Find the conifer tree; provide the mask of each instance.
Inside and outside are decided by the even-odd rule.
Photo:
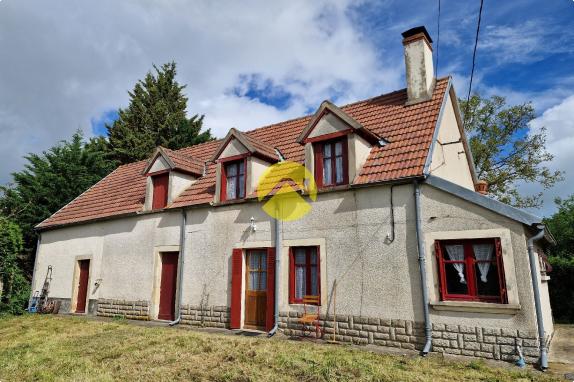
[[[111,125],[107,125],[109,140],[109,150],[112,158],[123,164],[141,160],[147,159],[158,145],[173,149],[186,147],[213,139],[209,130],[201,131],[203,122],[203,116],[195,115],[189,118],[186,114],[187,99],[183,92],[185,86],[178,83],[175,78],[176,74],[176,64],[172,62],[163,65],[159,68],[154,65],[155,73],[148,72],[144,79],[137,82],[133,90],[129,92],[130,102],[127,108],[118,110],[119,118]]]

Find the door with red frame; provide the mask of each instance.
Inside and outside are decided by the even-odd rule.
[[[79,272],[76,302],[76,313],[85,313],[86,307],[86,303],[88,290],[89,270],[90,264],[90,260],[78,260]]]
[[[266,326],[267,294],[267,253],[266,249],[256,249],[252,250],[248,250],[246,256],[246,269],[245,312],[244,327],[252,329],[264,330]]]
[[[171,321],[175,319],[175,308],[177,284],[178,252],[164,252],[160,254],[161,258],[161,270],[160,293],[158,319],[163,320],[169,320]]]

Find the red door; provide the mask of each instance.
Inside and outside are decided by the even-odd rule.
[[[153,190],[152,209],[162,209],[167,205],[168,195],[169,173],[163,173],[165,174],[156,175],[152,177],[153,186]]]
[[[81,260],[78,262],[79,268],[79,280],[77,290],[76,313],[85,313],[86,303],[88,288],[89,270],[90,260]]]
[[[160,295],[158,319],[163,320],[169,320],[171,321],[175,319],[175,308],[176,296],[177,278],[178,256],[178,252],[166,252],[161,254],[161,261],[162,265],[161,272]]]

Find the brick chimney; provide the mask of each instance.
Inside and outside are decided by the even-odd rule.
[[[413,104],[428,100],[432,97],[435,83],[432,50],[432,40],[424,26],[419,26],[408,30],[402,33],[406,68],[406,76],[408,100],[407,105]]]

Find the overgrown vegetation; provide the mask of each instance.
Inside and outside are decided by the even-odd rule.
[[[19,314],[27,302],[30,289],[28,280],[25,277],[19,263],[19,257],[22,252],[22,233],[18,225],[6,218],[0,217],[0,315],[7,314]]]
[[[0,320],[0,380],[13,381],[33,380],[38,381],[65,380],[98,381],[125,380],[152,381],[195,380],[234,381],[489,381],[533,380],[554,381],[553,376],[516,369],[490,367],[483,361],[448,361],[438,357],[383,355],[343,346],[318,345],[312,343],[211,334],[163,327],[148,328],[119,322],[90,321],[80,318],[55,316],[28,315],[21,317]]]
[[[553,234],[557,241],[557,245],[549,249],[551,255],[549,261],[553,269],[550,275],[551,277],[549,290],[554,318],[559,322],[567,322],[574,323],[574,194],[565,200],[557,199],[556,203],[558,207],[558,211],[550,218],[545,221],[549,229]]]

